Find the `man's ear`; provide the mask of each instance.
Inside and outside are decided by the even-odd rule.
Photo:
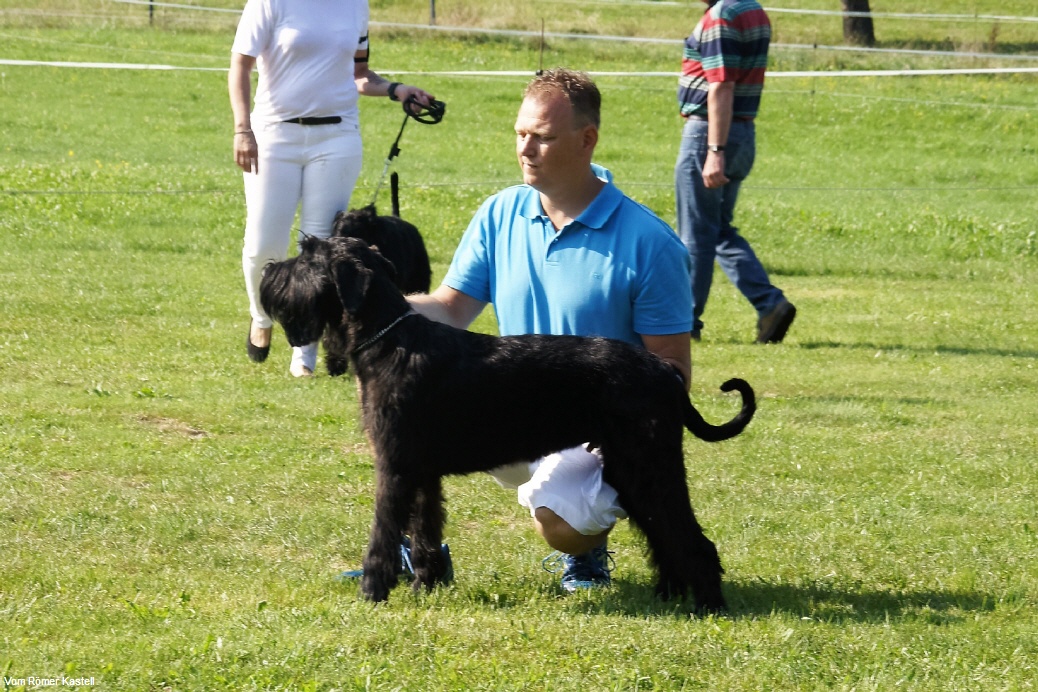
[[[598,127],[590,124],[584,127],[583,136],[583,142],[584,148],[593,152],[597,144],[599,135]]]

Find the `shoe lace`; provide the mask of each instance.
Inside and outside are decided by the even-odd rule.
[[[564,575],[581,580],[591,579],[604,573],[607,577],[615,568],[614,552],[604,547],[600,547],[581,555],[572,555],[556,551],[545,557],[542,561],[542,568],[549,573],[556,574],[560,569],[564,571]]]
[[[402,573],[407,574],[413,574],[414,571],[411,559],[411,544],[408,537],[404,535],[400,547]]]
[[[570,556],[559,551],[555,551],[547,556],[542,560],[542,568],[547,572],[553,574],[566,567],[566,558],[570,557]]]

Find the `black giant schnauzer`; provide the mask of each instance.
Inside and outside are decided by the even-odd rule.
[[[363,240],[369,245],[377,246],[381,254],[394,265],[396,277],[395,283],[403,294],[418,293],[428,293],[431,285],[431,273],[429,257],[421,235],[414,225],[396,216],[377,215],[375,204],[339,213],[333,221],[333,237],[354,237]]]
[[[755,393],[745,381],[731,378],[720,389],[740,391],[743,408],[729,423],[709,425],[694,408],[673,368],[646,350],[613,339],[539,335],[499,337],[460,330],[415,314],[392,280],[393,267],[377,250],[356,239],[310,239],[298,256],[269,266],[260,289],[264,310],[283,325],[290,344],[308,344],[323,335],[326,349],[350,359],[361,384],[363,421],[374,447],[376,475],[375,516],[361,582],[362,595],[373,601],[386,600],[400,570],[399,547],[405,533],[411,537],[415,589],[442,581],[447,567],[440,548],[445,517],[441,477],[483,471],[590,442],[602,451],[605,481],[618,491],[620,504],[647,539],[650,559],[658,571],[657,592],[662,598],[694,593],[697,610],[716,611],[726,608],[721,588],[722,567],[715,546],[704,534],[693,513],[687,489],[682,444],[685,427],[705,441],[721,441],[741,433],[755,412]]]
[[[396,216],[378,215],[374,203],[348,212],[339,212],[334,219],[332,237],[356,237],[377,248],[395,267],[395,283],[404,294],[429,292],[431,283],[431,270],[429,257],[421,235],[414,225]],[[330,376],[343,375],[348,369],[347,351],[335,353],[326,349],[325,363]]]

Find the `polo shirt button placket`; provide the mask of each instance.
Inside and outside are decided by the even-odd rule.
[[[551,260],[550,259],[554,245],[559,241],[560,231],[556,231],[550,220],[546,217],[542,217],[543,230],[546,234],[548,233],[552,234],[550,240],[545,247],[545,261]]]

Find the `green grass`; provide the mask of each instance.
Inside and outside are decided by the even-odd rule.
[[[744,189],[738,222],[800,313],[786,344],[753,346],[754,314],[719,274],[696,349],[693,399],[711,421],[730,417],[736,404],[715,389],[727,376],[745,376],[759,391],[760,411],[745,435],[720,445],[686,441],[691,497],[726,566],[730,617],[695,619],[685,603],[657,602],[639,536],[623,523],[612,539],[618,566],[612,590],[565,597],[538,563],[546,551],[511,494],[480,475],[448,480],[448,535],[458,572],[454,586],[417,596],[403,587],[375,609],[332,576],[360,564],[372,512],[372,463],[358,419],[353,379],[297,381],[287,376],[287,347],[278,334],[269,363],[256,367],[242,353],[247,320],[239,265],[244,203],[230,153],[230,120],[224,72],[91,70],[0,65],[0,643],[0,670],[6,678],[94,676],[97,689],[712,690],[1027,690],[1038,676],[1038,515],[1038,316],[1038,174],[1034,138],[1038,80],[1034,75],[900,78],[774,77],[766,89],[757,167]],[[479,201],[517,178],[511,131],[524,78],[429,75],[414,78],[448,103],[447,119],[436,127],[408,124],[394,168],[401,173],[403,213],[423,229],[438,279]],[[234,20],[159,9],[157,27],[140,24],[141,6],[49,1],[28,8],[46,15],[14,14],[0,1],[1,59],[150,63],[223,68]],[[606,121],[598,157],[627,192],[672,221],[671,172],[679,134],[670,79],[601,77]],[[535,41],[376,31],[378,70],[535,69],[541,56]],[[544,61],[600,71],[677,69],[672,48],[554,41]],[[632,8],[561,6],[548,29],[662,35],[670,8],[634,22]],[[400,120],[393,103],[362,101],[367,160],[354,203],[369,202]],[[440,3],[441,23],[498,24],[545,9]],[[895,11],[1032,14],[1031,3],[948,2],[900,4]],[[840,67],[963,66],[962,59],[840,55]],[[776,70],[837,66],[831,56],[776,51]],[[389,2],[376,7],[375,19],[420,21],[428,5]],[[810,27],[775,17],[783,41],[806,40]],[[942,40],[928,24],[913,24],[923,44]],[[489,313],[476,326],[493,332]]]

